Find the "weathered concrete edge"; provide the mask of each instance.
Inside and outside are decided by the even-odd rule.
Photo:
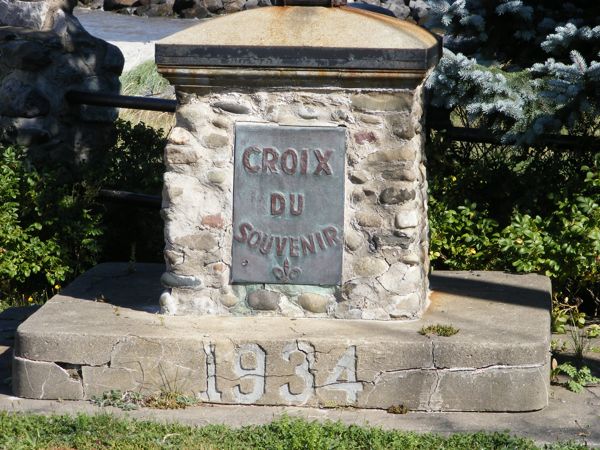
[[[362,382],[366,395],[353,402],[338,401],[339,396],[332,396],[328,385],[316,386],[314,399],[302,402],[285,402],[269,399],[250,402],[230,400],[214,401],[199,393],[191,392],[205,403],[229,405],[242,404],[265,406],[352,407],[368,409],[386,409],[392,406],[403,405],[413,411],[435,412],[466,411],[499,412],[523,412],[540,410],[548,405],[549,381],[549,364],[543,365],[497,366],[480,369],[469,368],[451,369],[407,369],[380,373],[376,381]],[[19,397],[46,400],[89,400],[113,389],[124,391],[146,392],[136,378],[135,371],[125,368],[59,365],[53,362],[41,362],[15,357],[13,361],[13,393]],[[217,376],[215,380],[219,385],[222,381],[232,381]],[[383,389],[376,389],[379,382],[383,382]],[[422,392],[413,391],[417,386],[422,388]],[[411,390],[408,395],[401,391]]]
[[[274,318],[188,318],[167,317],[82,299],[96,296],[80,282],[84,297],[56,296],[18,329],[14,364],[14,392],[21,397],[48,399],[88,399],[110,389],[156,391],[162,389],[161,378],[166,373],[187,380],[189,392],[208,403],[302,406],[380,408],[401,404],[418,411],[528,411],[543,408],[548,402],[549,363],[549,337],[544,334],[547,312],[541,302],[548,294],[545,289],[534,289],[534,309],[520,305],[464,299],[451,292],[435,300],[426,317],[435,322],[461,316],[464,308],[479,311],[460,324],[461,332],[454,336],[429,338],[418,334],[421,322],[398,323]],[[485,316],[478,320],[477,314],[488,314],[495,310],[494,320],[511,320],[514,336],[506,335],[503,328],[485,326]],[[527,327],[517,319],[525,312],[540,320],[540,326]],[[309,372],[298,372],[300,359],[311,363]],[[508,279],[507,288],[526,280]],[[263,370],[258,372],[258,358],[262,355]],[[110,282],[96,276],[93,284]],[[533,284],[544,284],[542,279]]]

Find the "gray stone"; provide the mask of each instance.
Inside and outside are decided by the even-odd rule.
[[[392,115],[388,116],[387,121],[390,129],[394,135],[402,139],[411,139],[415,135],[415,131],[411,117],[408,113],[404,112],[402,113],[396,113]]]
[[[395,219],[395,226],[401,229],[408,228],[417,227],[419,222],[419,215],[416,210],[412,209],[412,210],[401,211],[396,214]]]
[[[225,171],[221,170],[212,170],[207,173],[207,177],[210,182],[216,184],[220,184],[224,183],[227,177],[227,173]]]
[[[257,289],[263,287],[267,290],[280,293],[288,297],[296,297],[303,293],[314,293],[327,296],[335,293],[336,289],[335,287],[311,285],[280,284],[267,284],[263,285],[259,284],[253,285],[246,285],[255,287]]]
[[[397,18],[401,19],[405,19],[410,16],[411,12],[411,9],[407,6],[403,4],[401,4],[397,2],[390,2],[389,8],[394,14]]]
[[[43,29],[48,17],[51,3],[47,1],[32,1],[10,0],[0,0],[0,25],[29,28],[35,30],[39,30]]]
[[[388,291],[394,293],[403,293],[402,290],[406,288],[406,283],[404,283],[404,277],[408,269],[408,266],[402,263],[396,263],[391,265],[387,271],[378,279],[382,286]]]
[[[81,105],[79,109],[79,115],[80,119],[84,122],[97,123],[112,123],[118,119],[118,113],[115,109],[90,105]]]
[[[401,91],[393,94],[381,93],[355,94],[351,96],[352,107],[364,111],[398,111],[410,109],[412,102],[412,91]]]
[[[386,304],[386,310],[392,318],[411,318],[415,317],[415,311],[419,311],[421,304],[419,297],[416,293],[405,295],[395,295],[390,297],[388,306]]]
[[[213,149],[220,148],[228,144],[230,139],[225,135],[215,133],[211,133],[205,137],[203,141],[206,147]]]
[[[360,226],[365,227],[377,228],[381,227],[383,223],[383,219],[377,213],[373,212],[360,211],[356,213],[355,217],[357,222]]]
[[[98,108],[91,106],[67,107],[64,98],[66,90],[99,90],[108,94],[118,93],[119,85],[118,80],[119,62],[110,62],[110,46],[87,33],[72,15],[75,2],[71,0],[52,0],[26,1],[0,0],[0,25],[8,25],[0,33],[0,53],[2,57],[0,97],[0,128],[6,143],[25,146],[34,163],[49,164],[65,167],[65,173],[76,173],[76,167],[84,160],[98,162],[101,158],[97,152],[111,146],[115,136],[109,131],[116,116],[115,108]],[[23,123],[21,118],[44,118],[38,123]]]
[[[224,8],[226,13],[231,13],[235,12],[240,11],[242,10],[245,4],[246,0],[223,0]]]
[[[429,11],[432,6],[425,1],[421,0],[410,0],[409,5],[414,17],[419,20],[419,23],[429,15]]]
[[[382,274],[388,270],[388,264],[383,260],[378,258],[372,257],[363,257],[354,262],[353,267],[354,272],[357,276],[362,277],[374,277],[378,276]]]
[[[251,112],[251,108],[246,104],[241,102],[225,101],[219,101],[212,103],[212,106],[234,114],[247,114]],[[226,7],[227,9],[227,4]]]
[[[116,46],[110,43],[106,43],[106,50],[105,55],[103,61],[103,65],[106,70],[118,76],[122,74],[125,61],[124,56],[120,49]]]
[[[38,89],[21,82],[17,79],[13,77],[8,77],[2,83],[0,90],[0,114],[11,117],[25,117],[29,118],[47,115],[50,110],[50,102]]]
[[[406,264],[413,265],[417,265],[421,263],[422,259],[419,254],[415,251],[408,251],[410,252],[405,252],[402,254],[401,261],[405,263]]]
[[[220,302],[226,307],[229,308],[233,307],[238,304],[239,300],[239,299],[236,295],[232,294],[224,294],[219,297]]]
[[[346,245],[350,251],[354,251],[360,248],[364,244],[365,240],[362,235],[356,232],[352,231],[347,231],[345,235],[345,241]]]
[[[412,140],[404,144],[390,149],[380,150],[368,156],[366,161],[370,164],[379,163],[395,163],[398,161],[412,161],[416,159],[418,154],[418,149]]]
[[[263,289],[259,289],[249,294],[247,299],[248,305],[252,308],[256,310],[266,311],[270,311],[277,310],[280,300],[281,294]]]
[[[325,313],[327,310],[328,298],[318,294],[308,293],[303,293],[298,298],[298,302],[301,307],[311,312],[316,313]]]
[[[186,145],[190,143],[193,139],[192,134],[186,129],[181,127],[175,126],[170,132],[168,137],[169,143],[177,145]]]
[[[34,41],[20,40],[18,41],[9,42],[3,45],[4,56],[7,60],[12,60],[12,65],[16,68],[26,71],[37,71],[50,65],[53,62],[49,55],[50,51],[42,42]]]
[[[191,164],[195,163],[199,160],[200,156],[196,150],[189,146],[167,144],[164,154],[165,154],[165,161],[169,164]]]
[[[377,246],[378,248],[389,247],[398,247],[406,250],[415,239],[403,233],[398,233],[398,235],[377,235],[373,237],[373,241]]]
[[[302,118],[308,120],[317,119],[319,116],[319,112],[313,108],[312,107],[308,107],[300,106],[298,109],[298,115]]]
[[[221,0],[204,0],[204,3],[206,7],[210,12],[214,13],[219,11],[224,8],[223,7],[223,1]]]
[[[396,204],[403,203],[407,201],[415,199],[416,195],[415,191],[411,189],[403,189],[395,187],[391,187],[383,190],[380,195],[380,201],[384,204]]]
[[[210,251],[215,249],[218,245],[217,240],[212,232],[208,231],[201,231],[196,234],[184,236],[179,238],[175,240],[175,244],[194,250],[199,251]]]
[[[285,297],[280,297],[278,308],[278,312],[285,317],[296,318],[304,317],[305,315],[304,311],[296,304],[292,302]]]
[[[205,7],[196,3],[192,8],[183,9],[180,14],[185,18],[196,18],[201,19],[205,18],[209,16],[209,10]]]
[[[170,272],[166,272],[162,275],[160,280],[163,286],[173,288],[196,288],[202,286],[202,280],[199,279],[193,276],[178,275],[174,273]]]
[[[386,180],[399,181],[413,181],[417,180],[417,171],[398,168],[394,168],[392,169],[387,169],[382,171],[381,174],[382,178]]]
[[[51,138],[51,134],[47,130],[35,127],[20,127],[17,131],[17,135],[15,139],[15,144],[23,146],[28,147],[36,145],[41,144],[47,143]]]
[[[50,398],[68,400],[76,400],[83,399],[83,388],[81,380],[73,377],[69,373],[54,362],[33,361],[15,356],[13,359],[13,373],[18,376],[13,376],[12,387],[15,395],[27,398],[40,398],[38,399]]]
[[[368,124],[374,125],[378,125],[382,123],[384,121],[379,117],[374,115],[366,114],[356,114],[358,121]]]
[[[373,176],[371,175],[365,171],[361,170],[357,171],[355,171],[350,174],[350,181],[355,184],[363,184],[370,180]]]
[[[134,9],[136,15],[151,17],[162,17],[169,16],[173,15],[172,3],[163,3],[161,4],[151,4],[140,6]]]

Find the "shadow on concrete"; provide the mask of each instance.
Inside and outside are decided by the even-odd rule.
[[[31,315],[41,307],[38,305],[31,305],[33,306],[12,307],[0,312],[0,395],[4,394],[11,395],[10,382],[12,356],[13,350],[14,338],[17,327]]]
[[[159,299],[165,288],[161,286],[160,279],[165,270],[164,265],[151,263],[104,263],[96,266],[76,279],[61,292],[61,296],[72,297],[77,299],[107,303],[116,306],[154,313],[159,312]]]
[[[468,277],[460,278],[455,276],[451,277],[447,275],[458,272],[435,272],[430,275],[430,290],[479,299],[550,310],[551,302],[551,285],[544,278],[527,275],[519,276],[515,279],[515,275],[498,272],[468,272]]]

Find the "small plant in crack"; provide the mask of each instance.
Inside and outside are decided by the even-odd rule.
[[[551,381],[556,384],[560,384],[558,378],[559,373],[568,376],[567,382],[562,384],[573,392],[578,393],[582,391],[584,387],[594,384],[600,383],[600,378],[593,376],[589,367],[584,366],[578,369],[569,363],[564,363],[557,366],[554,359],[551,374]]]
[[[452,326],[453,325],[437,324],[431,324],[433,325],[424,326],[419,330],[419,334],[427,336],[434,335],[440,336],[447,337],[457,334],[459,331],[459,329]]]
[[[143,405],[143,396],[139,393],[131,391],[110,390],[110,391],[105,392],[100,396],[92,397],[91,402],[96,405],[102,407],[112,406],[127,411],[138,409],[139,407]]]
[[[194,397],[175,392],[161,391],[157,394],[149,395],[143,395],[137,392],[129,391],[112,390],[103,393],[102,396],[92,398],[91,402],[96,405],[102,407],[112,406],[125,411],[129,411],[144,407],[159,409],[183,409],[187,407],[196,405],[200,402]]]
[[[391,414],[407,414],[409,410],[405,405],[401,404],[397,405],[393,405],[388,408],[387,407],[387,412]]]

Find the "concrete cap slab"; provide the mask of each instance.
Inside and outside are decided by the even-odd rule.
[[[285,70],[295,70],[294,76],[309,80],[316,79],[328,85],[334,77],[330,72],[352,72],[341,79],[365,78],[365,72],[375,72],[378,84],[389,79],[409,77],[422,80],[428,70],[436,64],[441,54],[439,42],[434,35],[412,23],[368,11],[347,7],[334,8],[287,6],[248,10],[201,23],[159,41],[156,45],[156,60],[160,72],[176,84],[189,85],[195,82],[202,85],[220,85],[231,84],[231,70],[237,70],[237,76],[247,82],[249,75],[256,75],[255,79],[277,79],[290,76]],[[197,71],[202,68],[224,72],[225,80],[220,82],[212,72]],[[261,74],[247,73],[260,68]]]

